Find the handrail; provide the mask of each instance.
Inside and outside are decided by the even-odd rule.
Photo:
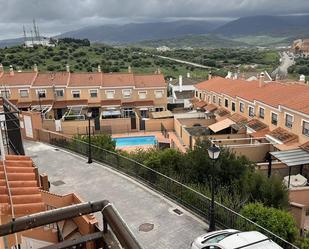
[[[0,226],[0,236],[4,236],[10,234],[19,232],[57,222],[63,220],[70,219],[84,215],[90,213],[101,212],[103,217],[103,228],[104,226],[103,234],[107,234],[107,223],[109,225],[116,236],[121,245],[125,248],[132,249],[142,249],[141,245],[138,242],[129,228],[120,215],[111,203],[107,200],[102,200],[100,201],[95,201],[84,203],[77,204],[65,207],[50,210],[26,216],[16,218],[16,219],[6,224]]]
[[[96,148],[109,154],[111,154],[123,159],[127,160],[138,165],[143,168],[148,170],[156,174],[173,182],[194,193],[202,198],[206,199],[207,201],[211,201],[211,199],[203,194],[188,186],[181,183],[174,179],[144,165],[130,158],[124,156],[115,152],[107,150],[98,146],[92,144],[91,147]],[[298,247],[289,242],[270,231],[269,230],[254,222],[244,216],[216,201],[215,200],[215,204],[220,207],[228,211],[232,214],[243,219],[252,225],[259,228],[263,231],[266,232],[271,235],[275,238],[285,243],[290,246],[290,247],[295,249],[299,249]],[[88,143],[75,138],[70,138],[58,133],[47,131],[49,130],[42,130],[45,132],[49,133],[53,133],[58,136],[65,138],[69,140],[78,142],[85,145],[86,146],[88,146]]]

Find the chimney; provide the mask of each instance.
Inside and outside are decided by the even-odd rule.
[[[260,73],[259,82],[259,87],[262,87],[264,84],[264,79],[265,77],[264,72],[262,72]]]
[[[277,73],[275,76],[275,81],[278,81],[279,79],[279,75]]]
[[[157,70],[157,74],[161,74],[161,71],[159,67]]]
[[[187,78],[191,78],[190,72],[187,72]]]
[[[208,80],[211,80],[212,78],[212,73],[213,72],[209,71],[208,76]]]
[[[128,73],[132,73],[132,69],[130,65],[128,67]]]
[[[182,92],[183,90],[183,80],[182,75],[179,75],[179,92]]]
[[[38,72],[38,69],[37,64],[34,64],[34,69],[33,67],[34,71],[34,72]]]
[[[305,75],[300,75],[299,81],[303,83],[305,83]]]
[[[101,72],[101,67],[102,66],[98,65],[97,70],[99,72]]]
[[[70,67],[68,63],[66,66],[66,71],[69,72],[70,72]]]
[[[0,62],[0,72],[3,72],[3,66]]]
[[[10,73],[10,76],[14,76],[14,70],[12,65],[10,65],[10,70],[9,68]]]

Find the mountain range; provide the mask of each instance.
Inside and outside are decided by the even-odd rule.
[[[300,15],[296,16],[260,16],[242,17],[232,21],[228,22],[194,21],[190,20],[182,20],[170,22],[134,23],[119,25],[109,25],[91,26],[68,32],[56,36],[57,38],[68,37],[83,39],[87,38],[92,42],[112,44],[129,44],[150,43],[155,40],[154,44],[160,44],[167,40],[172,40],[174,41],[181,40],[183,44],[188,39],[197,41],[195,43],[198,47],[198,41],[204,40],[206,36],[208,37],[221,37],[224,43],[229,40],[233,40],[230,46],[239,46],[246,45],[246,39],[238,39],[238,38],[258,36],[269,36],[279,38],[287,43],[294,39],[309,36],[309,15]],[[22,43],[22,38],[13,39],[0,41],[0,47],[13,45]]]

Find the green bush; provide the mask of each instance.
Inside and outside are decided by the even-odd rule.
[[[252,221],[269,230],[275,234],[288,241],[292,243],[296,240],[298,234],[298,230],[294,219],[291,214],[286,211],[281,210],[273,208],[266,207],[260,203],[252,203],[244,206],[242,210],[241,209],[241,214],[246,217]]]
[[[110,135],[102,134],[98,135],[91,136],[91,144],[110,151],[115,151],[116,143],[111,137]],[[89,139],[88,135],[77,135],[73,137],[75,138],[73,139],[84,141],[82,142],[88,143],[88,139]]]

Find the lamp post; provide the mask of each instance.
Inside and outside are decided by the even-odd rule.
[[[212,161],[212,165],[211,182],[211,203],[209,217],[210,224],[209,222],[209,227],[208,231],[210,232],[215,231],[215,202],[214,198],[215,196],[215,185],[214,176],[215,162],[218,158],[220,153],[220,148],[214,144],[212,146],[207,149],[209,157]]]
[[[91,130],[90,121],[92,116],[92,112],[88,112],[87,114],[88,122],[88,162],[86,163],[91,164],[92,162],[91,146]]]

